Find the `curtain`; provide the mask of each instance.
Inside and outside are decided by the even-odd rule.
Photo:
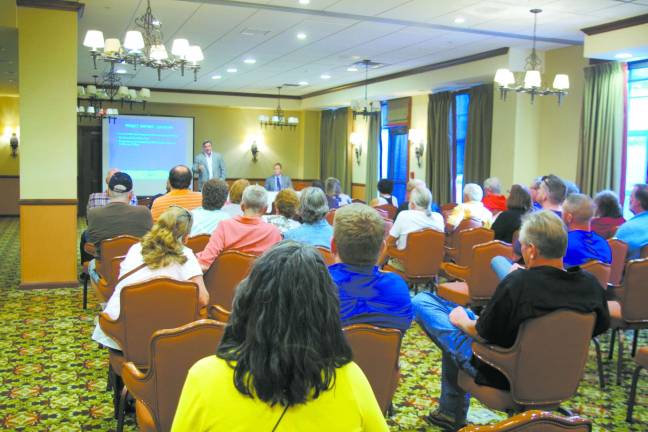
[[[468,110],[468,118],[465,145],[464,168],[464,184],[471,183],[483,184],[483,181],[490,176],[491,158],[491,146],[493,111],[493,94],[494,90],[492,84],[486,84],[471,88],[468,92],[470,99]]]
[[[585,82],[581,123],[581,131],[577,173],[577,181],[583,193],[592,195],[603,189],[611,189],[617,191],[621,191],[622,166],[624,117],[624,101],[625,79],[624,65],[616,62],[609,62],[590,66],[585,68]]]
[[[379,174],[379,150],[381,139],[381,123],[380,112],[376,112],[371,114],[369,121],[367,144],[366,167],[365,194],[365,199],[367,203],[370,203],[373,198],[377,196],[377,185]]]
[[[321,118],[320,138],[321,146],[321,161],[320,172],[322,181],[329,177],[334,177],[340,180],[342,191],[350,195],[351,194],[352,172],[352,157],[350,153],[349,139],[348,108],[342,108],[335,110],[328,110],[322,111]]]
[[[434,201],[440,204],[444,204],[451,201],[452,180],[451,167],[451,115],[452,95],[449,91],[429,95],[428,114],[428,166],[427,178],[430,185]]]

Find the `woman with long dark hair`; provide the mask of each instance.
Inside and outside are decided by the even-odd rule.
[[[344,431],[388,431],[387,426],[368,381],[357,365],[351,361],[352,354],[341,330],[338,301],[335,287],[320,253],[310,245],[285,240],[276,245],[256,261],[249,277],[238,286],[231,317],[216,355],[200,360],[189,371],[175,416],[172,431],[290,431],[294,430],[307,431],[335,430]]]

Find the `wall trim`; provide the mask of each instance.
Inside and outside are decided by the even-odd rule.
[[[85,7],[85,3],[80,3],[76,1],[58,0],[17,0],[16,4],[19,7],[27,7],[47,9],[61,10],[66,11],[73,11],[78,12],[81,17]]]
[[[0,179],[17,179],[21,176],[17,175],[0,175]]]
[[[352,183],[352,186],[366,186],[366,183]]]
[[[73,281],[53,282],[29,282],[27,283],[21,282],[18,288],[22,290],[42,289],[59,288],[77,288],[82,284],[77,280]]]
[[[78,199],[19,199],[19,205],[24,206],[49,206],[56,205],[65,206],[63,205],[78,206]]]
[[[645,14],[637,16],[611,22],[594,26],[588,27],[581,29],[582,32],[589,36],[607,32],[617,30],[648,23],[648,14]]]

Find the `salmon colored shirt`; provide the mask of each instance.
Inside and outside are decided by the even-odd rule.
[[[191,191],[188,189],[175,189],[162,196],[161,196],[154,200],[151,210],[153,221],[157,221],[160,215],[172,205],[176,205],[184,208],[190,211],[202,205],[202,193]]]
[[[250,254],[259,255],[268,249],[276,243],[282,240],[281,234],[277,227],[262,220],[260,216],[251,217],[249,216],[238,216],[221,221],[213,232],[207,245],[203,251],[196,255],[200,263],[205,265],[210,266],[220,253],[226,250],[235,250]]]

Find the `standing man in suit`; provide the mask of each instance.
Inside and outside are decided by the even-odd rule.
[[[213,178],[220,179],[224,181],[226,177],[226,171],[224,161],[222,157],[219,153],[212,153],[212,141],[207,140],[202,143],[202,152],[195,157],[193,170],[195,174],[194,175],[197,180],[198,191],[201,191],[203,185],[209,180]]]
[[[288,188],[292,188],[291,178],[282,174],[282,167],[281,163],[277,162],[274,166],[274,174],[266,179],[265,184],[265,188],[269,191],[273,191],[277,192]]]

